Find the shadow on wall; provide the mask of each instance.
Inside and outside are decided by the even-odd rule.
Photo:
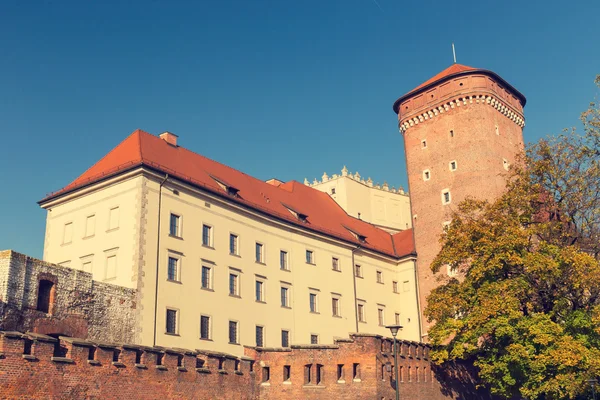
[[[432,370],[436,378],[440,385],[440,389],[443,395],[458,400],[500,400],[500,398],[490,394],[486,388],[477,387],[478,381],[477,374],[477,370],[474,366],[456,362],[447,362],[441,365],[436,365],[432,364]]]

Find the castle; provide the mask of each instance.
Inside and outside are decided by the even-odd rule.
[[[264,182],[179,146],[179,137],[169,131],[156,136],[138,129],[70,184],[38,202],[47,212],[43,262],[10,251],[0,253],[0,330],[36,332],[23,336],[4,334],[4,344],[17,337],[26,344],[10,353],[27,355],[29,343],[46,342],[58,337],[75,337],[96,343],[115,342],[138,346],[136,358],[143,349],[196,349],[213,354],[228,354],[237,365],[248,357],[263,364],[261,387],[270,382],[269,358],[257,357],[268,349],[338,349],[350,333],[353,338],[390,336],[386,324],[403,325],[399,338],[413,344],[427,342],[428,323],[422,317],[427,295],[438,284],[428,267],[439,250],[438,237],[449,222],[453,206],[468,196],[493,199],[503,191],[506,171],[524,145],[522,139],[524,96],[494,72],[454,64],[397,100],[393,105],[404,140],[409,184],[408,193],[343,170],[314,182],[284,182],[274,179]],[[370,352],[370,369],[382,365],[380,350]],[[67,339],[55,340],[53,358],[61,348],[72,348]],[[277,352],[282,369],[295,364]],[[173,350],[179,368],[186,352]],[[420,350],[427,369],[426,350]],[[441,398],[439,387],[431,398]]]

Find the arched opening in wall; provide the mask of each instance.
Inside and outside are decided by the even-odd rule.
[[[55,287],[54,283],[48,280],[40,280],[39,282],[38,291],[37,310],[51,315],[54,302],[55,294]]]

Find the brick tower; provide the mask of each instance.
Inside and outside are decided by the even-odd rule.
[[[505,173],[518,152],[524,147],[522,131],[524,124],[523,110],[526,100],[524,96],[494,72],[458,64],[454,64],[397,100],[392,107],[398,115],[399,131],[403,133],[416,248],[418,256],[417,273],[421,314],[426,305],[426,299],[431,290],[438,285],[437,277],[432,274],[430,265],[440,249],[438,238],[444,227],[451,219],[451,211],[468,196],[484,199],[493,199],[500,195],[505,187]],[[421,317],[422,339],[426,341],[429,323]],[[453,271],[440,271],[451,275]]]

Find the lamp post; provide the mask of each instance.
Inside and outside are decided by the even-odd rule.
[[[596,400],[595,383],[596,385],[597,381],[596,379],[588,379],[587,382],[591,385],[593,393],[593,400]]]
[[[390,325],[385,327],[390,329],[391,333],[393,337],[393,350],[394,358],[395,380],[395,388],[396,400],[399,400],[399,378],[398,367],[397,352],[398,354],[397,347],[397,342],[396,337],[399,330],[403,328],[401,325]]]

